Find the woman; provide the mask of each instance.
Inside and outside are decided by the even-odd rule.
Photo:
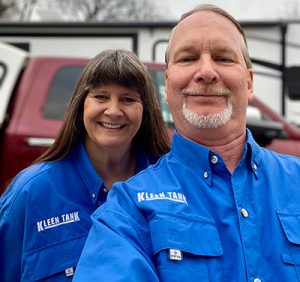
[[[63,123],[55,142],[48,151],[36,160],[34,165],[19,173],[1,198],[0,229],[0,281],[67,281],[72,277],[91,225],[90,214],[105,201],[107,193],[115,181],[125,180],[155,162],[158,158],[169,150],[167,135],[151,78],[146,68],[133,52],[120,49],[104,51],[90,61],[82,73],[71,100]]]

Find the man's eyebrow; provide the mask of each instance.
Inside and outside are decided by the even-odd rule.
[[[216,46],[212,49],[217,52],[221,52],[224,53],[222,52],[229,53],[235,53],[235,50],[233,48],[224,46]]]
[[[195,50],[194,46],[190,45],[185,45],[187,46],[183,46],[178,49],[174,52],[173,57],[175,57],[182,53],[187,52],[193,52]]]

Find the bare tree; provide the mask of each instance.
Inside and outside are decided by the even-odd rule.
[[[5,18],[5,17],[10,15],[10,12],[12,12],[12,10],[16,8],[16,2],[18,1],[14,0],[0,0],[0,18]]]
[[[0,0],[0,18],[5,18],[5,19],[9,18],[14,20],[18,20],[25,21],[30,20],[30,19],[38,1],[39,0]]]
[[[35,8],[38,1],[39,0],[25,0],[21,1],[19,0],[19,2],[21,10],[20,16],[20,20],[25,21],[30,20],[31,17],[34,9]]]
[[[131,21],[135,20],[146,21],[151,21],[164,18],[159,12],[155,4],[150,0],[76,0],[78,1],[68,0],[61,1],[59,0],[55,0],[56,5],[63,11],[73,16],[72,19],[74,20],[93,21]]]
[[[57,0],[0,0],[0,13],[11,13],[15,15],[13,19],[18,19],[24,21],[28,21],[30,20],[35,9],[51,11],[61,15],[66,19],[73,21],[119,21],[154,21],[159,19],[163,19],[163,15],[159,11],[155,4],[150,0],[69,0],[63,0],[65,1]]]

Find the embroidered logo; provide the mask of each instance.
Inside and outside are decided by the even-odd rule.
[[[185,204],[188,205],[186,198],[186,197],[183,193],[175,192],[166,192],[156,193],[142,192],[138,192],[137,195],[138,202],[148,201],[159,200],[167,200]]]
[[[79,214],[79,213],[77,210],[76,212],[72,212],[49,218],[36,222],[37,226],[38,232],[44,231],[48,229],[57,227],[61,225],[68,224],[75,222],[80,221]]]

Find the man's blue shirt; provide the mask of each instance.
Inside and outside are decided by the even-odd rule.
[[[87,236],[92,223],[90,217],[97,207],[105,202],[108,191],[103,182],[96,172],[89,159],[81,141],[67,157],[62,160],[42,163],[32,166],[18,174],[0,200],[0,281],[70,281],[72,277]],[[149,158],[143,150],[138,150],[136,172],[140,171],[154,161]]]
[[[159,162],[124,183],[116,183],[108,197],[108,201],[92,215],[93,224],[75,274],[74,281],[161,281],[166,282],[189,281],[213,281],[217,282],[268,281],[272,282],[293,281],[300,281],[300,158],[277,154],[259,146],[253,139],[251,133],[247,130],[247,140],[243,156],[233,174],[228,171],[221,157],[207,148],[186,139],[175,133],[170,153],[161,158]]]

